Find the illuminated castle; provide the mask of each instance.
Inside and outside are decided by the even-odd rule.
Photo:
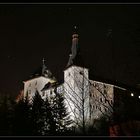
[[[65,98],[65,103],[70,113],[72,119],[74,120],[75,124],[79,124],[83,123],[83,119],[85,124],[85,125],[94,123],[94,120],[98,119],[102,116],[107,116],[112,114],[114,102],[116,102],[115,99],[117,99],[115,92],[124,93],[127,91],[125,88],[121,88],[112,84],[108,84],[107,82],[100,82],[96,80],[93,80],[89,79],[89,69],[85,67],[80,53],[80,49],[78,45],[78,35],[76,31],[72,36],[72,42],[71,53],[69,57],[68,63],[65,69],[64,70],[64,83],[60,84],[57,81],[53,76],[51,72],[47,68],[43,59],[43,64],[39,74],[38,75],[34,75],[30,80],[24,81],[24,96],[26,96],[27,92],[29,97],[31,100],[37,90],[44,100],[47,96],[50,100],[53,95],[53,93],[56,88],[58,93],[63,93]]]

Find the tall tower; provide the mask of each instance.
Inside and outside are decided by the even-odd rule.
[[[42,65],[37,72],[34,73],[36,74],[33,74],[31,79],[24,81],[24,97],[28,94],[29,99],[33,99],[32,98],[35,94],[37,90],[41,96],[42,94],[42,92],[41,91],[45,85],[49,82],[51,83],[55,81],[54,77],[53,77],[51,72],[49,71],[51,70],[48,70],[45,64],[45,60],[43,58],[43,63]]]
[[[77,124],[82,126],[87,124],[88,123],[89,113],[89,84],[88,73],[88,69],[84,67],[84,63],[83,62],[82,57],[80,54],[80,49],[78,44],[79,36],[77,32],[76,33],[76,28],[75,26],[75,31],[73,35],[72,36],[72,43],[71,52],[68,63],[65,70],[64,71],[64,80],[65,100],[67,107],[70,113],[71,117],[75,122]]]

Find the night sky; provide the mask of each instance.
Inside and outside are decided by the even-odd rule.
[[[46,65],[57,79],[63,79],[63,71],[68,61],[71,48],[71,40],[74,26],[77,25],[79,37],[79,44],[84,61],[89,69],[90,71],[90,75],[98,76],[103,78],[112,80],[134,86],[140,83],[140,11],[140,5],[124,5],[116,4],[112,5],[106,4],[55,4],[32,4],[8,5],[1,4],[0,7],[0,62],[0,93],[8,93],[16,96],[23,87],[22,81],[27,80],[33,72],[34,73],[42,64],[42,60],[44,57],[46,61]]]

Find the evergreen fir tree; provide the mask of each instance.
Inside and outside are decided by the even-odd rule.
[[[56,119],[57,125],[57,133],[60,135],[65,135],[68,131],[69,130],[70,132],[70,125],[72,124],[72,120],[71,120],[68,112],[64,102],[64,98],[63,93],[58,93],[56,89],[53,91],[55,91],[54,106],[54,111]]]
[[[56,134],[56,130],[57,128],[54,114],[54,110],[52,109],[54,109],[50,102],[49,101],[47,97],[46,98],[46,99],[44,103],[44,107],[45,111],[44,113],[45,117],[45,135],[55,135]]]
[[[31,135],[31,123],[30,125],[31,120],[30,113],[31,105],[29,104],[28,97],[28,93],[27,95],[24,100],[24,98],[23,98],[20,100],[19,101],[15,106],[14,120],[13,122],[14,126],[13,131],[13,135]]]
[[[45,133],[43,132],[44,126],[44,110],[43,106],[44,102],[40,95],[38,91],[36,91],[35,96],[34,95],[32,103],[31,116],[31,120],[32,126],[31,124],[32,128],[32,135],[42,135]]]
[[[5,96],[1,96],[0,99],[0,135],[3,136],[12,135],[12,130],[13,126],[12,121],[13,123],[13,116],[14,112],[13,109],[12,98],[8,95],[3,95]]]

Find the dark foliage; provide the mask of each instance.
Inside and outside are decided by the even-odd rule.
[[[43,134],[44,120],[44,111],[43,104],[44,102],[40,95],[38,91],[36,91],[35,96],[33,98],[31,110],[31,118],[32,134],[30,135],[41,135]]]
[[[0,135],[4,136],[7,135],[12,135],[13,127],[13,123],[12,123],[13,121],[14,111],[13,109],[14,103],[11,99],[9,95],[4,95],[0,97]]]
[[[72,123],[66,109],[64,102],[64,98],[62,94],[58,94],[56,91],[50,99],[46,98],[44,101],[38,91],[36,91],[35,95],[32,100],[33,101],[29,103],[28,99],[28,95],[26,98],[22,99],[17,103],[16,103],[12,106],[13,110],[12,118],[10,123],[12,126],[11,130],[10,135],[29,136],[45,136],[64,135],[68,135],[72,134],[73,131],[70,129],[68,129],[70,124]],[[7,130],[4,132],[8,132],[9,134],[9,130],[5,129]],[[5,135],[9,135],[6,133],[2,134]],[[4,123],[5,125],[7,121],[4,121]],[[4,104],[3,102],[3,106],[5,107]]]
[[[13,127],[13,135],[30,135],[31,133],[31,109],[30,111],[31,105],[29,103],[28,98],[27,96],[24,100],[23,98],[15,105],[14,110],[15,108],[14,112]]]

